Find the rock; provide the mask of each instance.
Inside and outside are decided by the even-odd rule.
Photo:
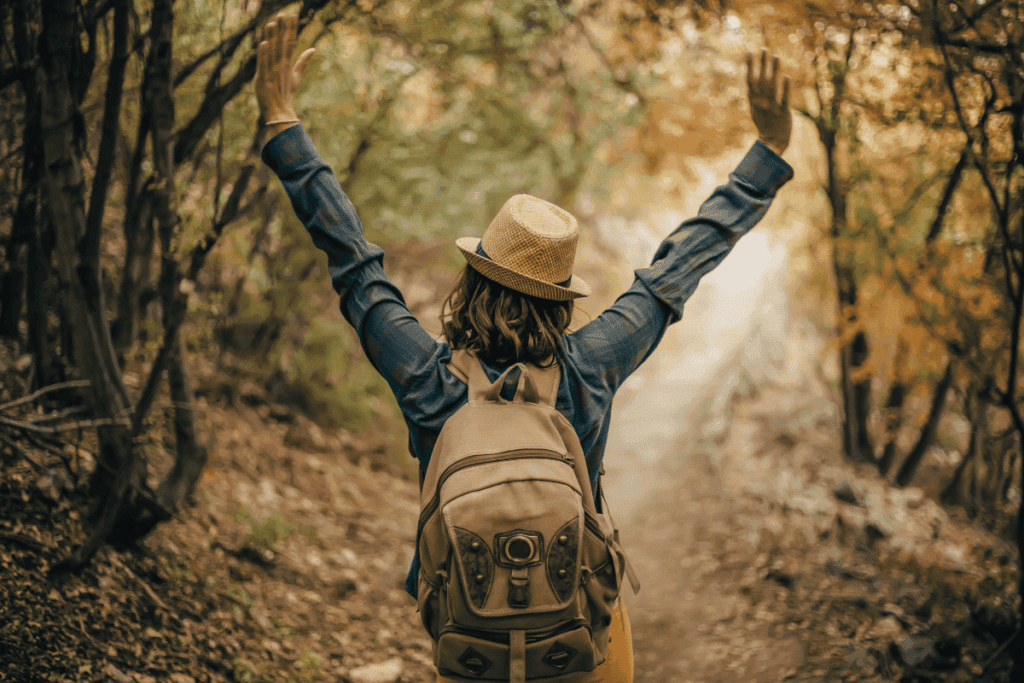
[[[906,506],[911,509],[919,508],[924,502],[924,493],[922,489],[915,487],[909,487],[903,490],[903,495]]]
[[[104,668],[104,673],[111,678],[110,679],[116,683],[133,683],[133,679],[118,669],[112,664],[108,662]]]
[[[886,616],[875,623],[867,634],[871,637],[881,639],[893,644],[897,644],[906,638],[906,634],[899,620],[892,616]]]
[[[35,482],[36,486],[42,495],[52,503],[59,503],[64,492],[71,489],[71,485],[67,478],[60,470],[50,469],[42,475]]]
[[[892,518],[885,514],[880,512],[875,512],[869,519],[865,525],[865,531],[870,539],[875,540],[892,536],[896,531],[896,524]]]
[[[922,635],[902,637],[896,644],[896,650],[903,662],[910,666],[917,666],[924,662],[933,652],[935,640]]]
[[[285,443],[292,447],[322,451],[326,450],[328,445],[327,440],[319,426],[304,416],[297,414],[284,439]]]
[[[275,403],[269,404],[269,417],[284,423],[290,423],[294,420],[295,414],[291,407],[283,404]]]
[[[254,407],[267,403],[266,393],[265,390],[253,381],[248,379],[243,381],[238,391],[239,398],[247,405]]]
[[[359,667],[349,672],[348,678],[354,683],[396,683],[399,679],[401,675],[404,661],[400,658],[393,658],[377,664],[371,664]]]
[[[844,481],[837,485],[833,491],[834,496],[839,500],[854,505],[863,506],[863,504],[852,487],[848,482]]]
[[[358,591],[358,583],[352,578],[344,576],[335,581],[331,589],[331,597],[338,601],[344,600],[349,594]]]

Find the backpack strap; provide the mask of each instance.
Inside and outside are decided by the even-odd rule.
[[[469,402],[483,402],[489,400],[502,400],[497,396],[511,368],[520,367],[521,374],[514,401],[519,400],[521,393],[525,400],[555,408],[561,375],[561,369],[558,363],[549,368],[541,368],[532,364],[518,363],[507,368],[494,383],[489,380],[479,360],[466,349],[452,350],[448,368],[457,378],[469,387]],[[495,386],[493,395],[489,395]]]

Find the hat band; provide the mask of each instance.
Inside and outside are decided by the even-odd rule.
[[[477,246],[475,251],[479,255],[484,257],[491,261],[493,261],[489,255],[485,252],[482,246],[482,240]],[[551,283],[561,287],[568,287],[572,279],[571,274],[569,278],[561,282]]]

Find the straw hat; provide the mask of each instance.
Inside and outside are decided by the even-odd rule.
[[[469,265],[485,277],[524,294],[544,299],[564,301],[591,295],[591,287],[582,279],[572,273],[578,238],[578,225],[574,216],[554,204],[527,194],[517,194],[506,201],[481,238],[463,237],[456,240],[456,246],[461,250]]]

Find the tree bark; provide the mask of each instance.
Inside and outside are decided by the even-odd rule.
[[[972,499],[970,493],[971,489],[970,480],[974,475],[973,471],[968,474],[968,469],[974,467],[975,455],[979,447],[982,421],[980,417],[986,405],[973,384],[968,386],[965,402],[965,413],[971,424],[971,432],[967,449],[961,461],[957,466],[951,479],[941,492],[940,499],[942,503],[950,505],[959,504],[967,509]],[[974,512],[968,509],[969,513]]]
[[[91,262],[99,262],[102,225],[108,187],[113,168],[120,124],[120,111],[126,67],[128,58],[129,0],[116,0],[114,10],[113,50],[106,87],[101,137],[92,187],[82,248],[84,258]]]
[[[157,501],[167,510],[176,511],[184,504],[197,485],[208,460],[208,449],[198,436],[196,427],[193,386],[184,362],[185,352],[182,336],[179,329],[172,354],[168,362],[167,373],[171,399],[175,406],[174,421],[174,430],[177,448],[177,458],[171,471],[157,488]]]
[[[886,429],[886,443],[878,463],[879,472],[883,478],[887,476],[895,460],[898,431],[903,421],[903,405],[905,397],[905,386],[900,378],[900,373],[905,357],[907,345],[901,336],[897,341],[897,349],[895,361],[896,371],[895,376],[891,384],[885,409]]]
[[[153,48],[155,56],[151,76],[151,100],[153,108],[151,118],[153,159],[156,179],[153,189],[153,210],[162,249],[161,260],[160,291],[162,298],[165,354],[169,388],[174,409],[174,430],[177,447],[177,457],[174,467],[158,488],[157,501],[170,511],[176,510],[197,484],[208,457],[206,446],[199,441],[192,390],[184,361],[185,350],[180,329],[187,310],[187,293],[182,292],[183,279],[180,265],[172,246],[172,238],[180,219],[176,207],[173,144],[174,105],[172,89],[173,0],[155,0],[153,8]],[[155,362],[152,373],[158,373],[162,370]]]
[[[869,354],[867,338],[863,330],[858,330],[849,341],[841,342],[839,356],[841,391],[843,399],[843,419],[842,424],[844,451],[848,459],[855,462],[874,462],[874,452],[867,426],[870,409],[870,395],[871,377],[865,377],[855,382],[853,376],[863,365]],[[847,265],[850,255],[842,252],[838,242],[848,232],[846,190],[840,186],[836,166],[836,134],[830,127],[826,131],[824,123],[819,126],[821,139],[825,147],[828,177],[827,193],[833,216],[831,233],[833,241],[832,261],[838,296],[838,335],[843,339],[847,330],[857,325],[857,286],[853,269]]]
[[[79,39],[75,28],[76,4],[74,0],[44,0],[40,65],[42,139],[45,175],[45,209],[56,235],[58,269],[66,289],[68,300],[66,307],[74,340],[75,363],[82,376],[90,381],[90,390],[83,392],[95,418],[126,419],[131,407],[119,371],[104,314],[103,291],[98,285],[98,263],[88,263],[79,249],[85,230],[85,185],[79,153],[84,147],[84,126],[75,125],[80,117],[71,87],[69,65],[74,63],[74,51]],[[120,424],[98,428],[99,446],[97,475],[93,479],[93,491],[102,495],[93,513],[94,529],[89,538],[59,568],[76,570],[85,564],[114,528],[131,487],[145,482],[145,464],[133,447],[129,430]]]
[[[841,108],[845,98],[846,78],[855,43],[855,34],[851,31],[842,65],[829,63],[833,93],[830,101],[826,103],[818,90],[820,113],[812,118],[815,124],[826,155],[826,192],[831,210],[832,265],[838,294],[837,311],[837,334],[841,340],[845,340],[846,332],[857,326],[857,283],[850,262],[852,255],[841,248],[840,241],[849,231],[846,181],[840,178],[838,166],[838,133],[840,129]],[[866,376],[854,381],[854,374],[864,366],[870,351],[867,336],[862,330],[857,330],[849,341],[840,341],[839,358],[843,418],[842,423],[844,453],[849,460],[856,462],[875,462],[874,450],[867,426],[870,408],[871,376]]]
[[[0,335],[12,338],[19,336],[19,322],[25,298],[26,268],[22,255],[22,249],[38,236],[38,215],[42,151],[39,144],[40,134],[39,126],[40,104],[35,70],[28,68],[23,74],[21,82],[25,104],[25,119],[22,134],[22,160],[21,185],[12,222],[12,231],[8,241],[6,257],[8,268],[0,281]],[[11,16],[14,51],[19,64],[29,65],[35,57],[34,38],[29,25],[37,19],[29,17],[23,3],[13,3]]]
[[[947,365],[945,373],[936,388],[928,417],[915,445],[904,461],[897,474],[895,484],[899,487],[905,487],[911,482],[924,456],[933,443],[939,420],[943,414],[946,398],[953,379],[953,361],[951,360]]]

